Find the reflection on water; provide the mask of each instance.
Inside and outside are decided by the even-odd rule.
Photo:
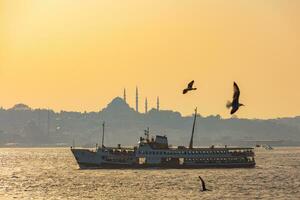
[[[0,199],[256,199],[300,199],[300,148],[279,148],[272,151],[261,150],[256,153],[257,168],[253,169],[207,169],[159,170],[155,169],[141,170],[79,170],[73,158],[69,149],[44,149],[28,148],[26,149],[0,149]],[[206,180],[207,188],[212,189],[212,192],[199,192],[199,174]]]

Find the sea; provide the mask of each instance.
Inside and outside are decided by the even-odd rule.
[[[256,149],[256,160],[257,166],[252,169],[148,169],[144,170],[140,169],[135,170],[131,169],[115,170],[117,169],[80,170],[73,157],[69,148],[0,148],[0,199],[94,199],[107,200],[114,199],[118,200],[131,199],[198,199],[235,199],[239,200],[244,199],[275,199],[300,200],[300,147],[277,147],[273,150]],[[206,187],[212,191],[201,192],[198,176],[201,176],[206,182]]]

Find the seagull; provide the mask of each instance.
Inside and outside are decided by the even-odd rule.
[[[232,108],[230,113],[231,115],[233,114],[238,110],[240,106],[244,106],[243,104],[239,103],[239,101],[240,91],[238,86],[236,82],[235,81],[233,86],[234,90],[234,93],[232,102],[228,101],[227,105],[225,106],[229,109],[231,106]]]
[[[201,176],[199,176],[199,178],[201,182],[202,188],[202,192],[206,191],[210,191],[210,190],[206,188],[205,183]]]
[[[193,88],[194,80],[193,80],[188,84],[187,89],[186,87],[183,91],[183,94],[185,94],[190,91],[193,90],[197,90],[197,88]]]

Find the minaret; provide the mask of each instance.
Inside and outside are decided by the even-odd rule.
[[[157,97],[157,111],[159,111],[160,107],[159,97]]]
[[[148,111],[148,103],[147,98],[146,96],[145,103],[145,113],[149,112]]]
[[[126,103],[126,88],[124,88],[123,99]]]
[[[50,111],[48,108],[47,115],[47,134],[49,137],[50,133]]]
[[[136,112],[138,112],[138,87],[136,87]]]

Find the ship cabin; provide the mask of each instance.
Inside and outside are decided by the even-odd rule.
[[[191,148],[183,146],[173,147],[168,147],[168,140],[166,136],[161,136],[157,135],[154,140],[154,138],[149,139],[149,135],[146,134],[147,138],[140,137],[138,148],[135,150],[137,159],[138,159],[138,164],[154,165],[177,166],[187,166],[196,165],[209,166],[211,165],[216,166],[220,165],[221,166],[233,166],[236,164],[243,164],[251,166],[255,164],[253,148],[227,147],[217,147],[213,146],[205,148]]]
[[[139,144],[139,148],[143,148],[148,147],[152,149],[167,149],[169,148],[168,144],[168,140],[166,136],[161,136],[157,135],[154,140],[153,136],[150,140],[147,136],[147,138],[140,137]]]

